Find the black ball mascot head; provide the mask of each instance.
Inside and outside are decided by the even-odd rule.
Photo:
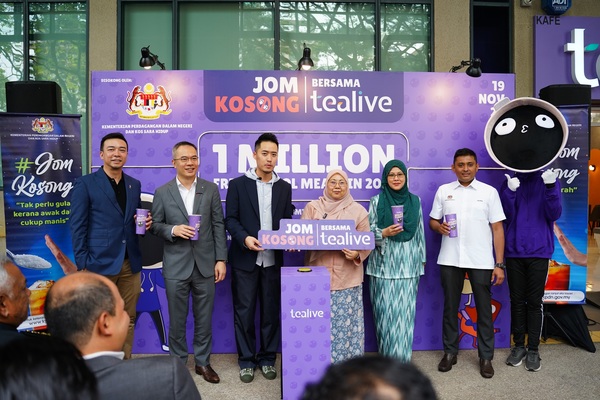
[[[568,127],[565,118],[555,106],[543,100],[525,97],[512,100],[503,99],[494,106],[494,111],[487,123],[485,130],[485,143],[488,153],[495,162],[512,171],[525,173],[541,170],[554,161],[566,145],[568,134]]]

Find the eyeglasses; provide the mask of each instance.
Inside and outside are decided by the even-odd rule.
[[[343,181],[329,181],[328,184],[329,186],[334,187],[340,185],[338,186],[342,188],[345,187],[347,184],[347,182]]]
[[[187,163],[188,161],[197,162],[198,162],[199,158],[196,156],[189,157],[185,156],[174,160],[180,161],[183,163]]]
[[[402,173],[398,173],[394,174],[395,173],[391,173],[387,175],[388,179],[392,179],[393,180],[397,178],[399,178],[399,179],[404,177],[406,176]]]

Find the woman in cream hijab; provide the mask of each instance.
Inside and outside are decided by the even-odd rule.
[[[333,363],[364,354],[364,317],[362,295],[363,269],[363,262],[369,254],[370,250],[359,250],[343,249],[341,250],[315,250],[306,252],[306,265],[327,267],[331,276],[331,355]],[[328,173],[323,194],[319,199],[309,202],[304,209],[301,219],[355,220],[355,230],[369,232],[368,214],[365,208],[356,202],[349,193],[349,182],[347,174],[343,170],[336,169]]]

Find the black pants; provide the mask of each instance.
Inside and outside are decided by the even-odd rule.
[[[506,258],[507,278],[510,292],[511,308],[511,329],[515,346],[525,346],[525,333],[529,334],[527,346],[529,350],[538,351],[540,341],[543,319],[543,301],[544,289],[548,273],[549,258]]]
[[[234,326],[236,342],[238,353],[238,363],[241,369],[275,365],[276,356],[281,340],[280,309],[281,287],[280,283],[281,269],[275,266],[264,268],[259,265],[252,271],[245,271],[240,269],[232,268],[232,292],[234,312]],[[257,300],[259,304],[260,332],[260,349],[256,351],[256,338],[255,319]]]
[[[441,279],[444,292],[443,335],[444,352],[450,354],[457,354],[459,349],[458,314],[465,276],[468,272],[477,311],[477,326],[478,352],[480,359],[493,360],[495,339],[492,316],[491,293],[491,285],[492,269],[471,269],[440,265]]]

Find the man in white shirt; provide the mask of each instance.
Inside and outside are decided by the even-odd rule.
[[[45,317],[50,334],[70,342],[78,348],[98,381],[99,399],[110,399],[144,400],[150,397],[160,399],[201,399],[192,377],[186,367],[178,358],[171,356],[161,356],[138,358],[124,361],[122,348],[128,332],[130,318],[125,309],[125,304],[115,284],[106,277],[92,272],[82,271],[65,276],[56,282],[48,293],[45,305]]]
[[[452,369],[452,365],[456,364],[459,344],[458,313],[465,275],[468,274],[476,304],[477,318],[478,349],[480,361],[480,374],[485,378],[493,378],[494,370],[491,363],[494,353],[494,333],[491,300],[491,286],[503,284],[504,278],[504,234],[502,222],[505,218],[498,193],[496,189],[474,179],[479,167],[476,154],[470,149],[464,148],[455,152],[452,168],[458,180],[439,187],[435,195],[430,216],[430,229],[442,235],[441,247],[437,262],[440,266],[441,280],[444,293],[443,334],[444,355],[438,366],[439,371],[446,372]],[[450,237],[450,225],[443,220],[447,214],[456,214],[458,237]]]

